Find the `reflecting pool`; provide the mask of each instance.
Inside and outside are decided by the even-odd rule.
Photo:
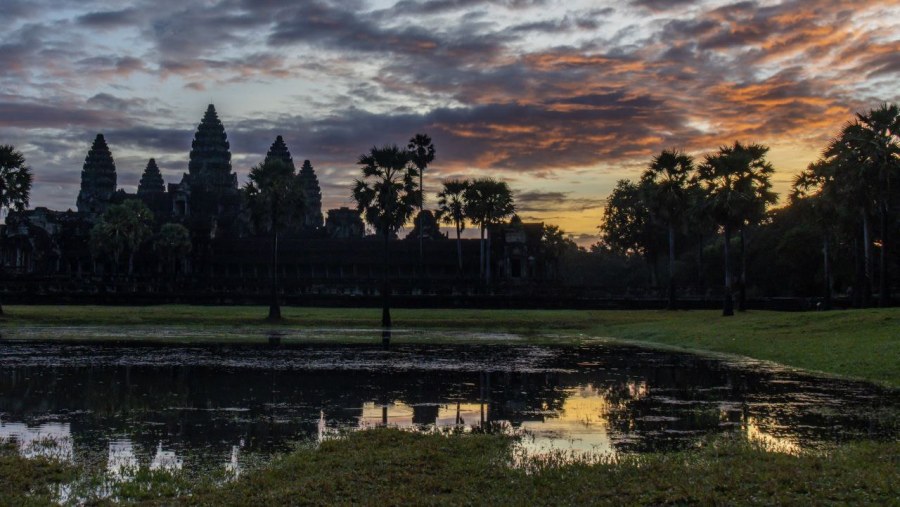
[[[315,441],[346,430],[388,425],[424,430],[498,428],[523,435],[522,444],[530,453],[554,449],[574,453],[634,453],[685,448],[712,434],[732,432],[785,453],[857,438],[897,438],[895,426],[883,415],[900,407],[898,392],[864,383],[813,376],[761,363],[731,361],[603,343],[574,347],[517,345],[396,345],[386,350],[374,339],[372,345],[289,344],[274,340],[256,345],[183,345],[4,341],[0,346],[0,437],[15,440],[25,455],[50,454],[68,461],[101,464],[114,476],[139,466],[167,469],[216,469],[239,473],[242,468],[305,441]]]

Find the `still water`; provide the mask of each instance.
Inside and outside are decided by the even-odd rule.
[[[13,439],[25,455],[50,454],[66,460],[104,465],[112,475],[139,465],[153,468],[236,471],[302,442],[320,440],[341,431],[387,425],[420,429],[500,427],[523,435],[522,446],[537,454],[552,448],[569,453],[632,453],[685,448],[712,434],[733,432],[786,453],[856,438],[896,439],[896,426],[884,415],[900,407],[900,393],[864,383],[817,377],[759,363],[741,363],[604,343],[574,347],[507,345],[397,345],[385,350],[378,345],[272,344],[250,345],[198,345],[41,343],[6,341],[0,343],[0,439]]]

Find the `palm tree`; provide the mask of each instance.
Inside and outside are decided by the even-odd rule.
[[[424,253],[421,215],[424,205],[424,193],[423,178],[425,170],[435,157],[435,148],[430,137],[426,134],[415,134],[409,141],[407,148],[409,152],[410,161],[416,166],[419,178],[419,194],[420,196],[418,204],[419,212],[418,220],[419,234],[419,256],[420,270],[424,261]]]
[[[127,275],[132,276],[134,269],[134,258],[139,248],[152,233],[153,214],[142,201],[135,199],[129,199],[122,203],[110,206],[99,221],[92,227],[90,245],[95,256],[103,253],[112,255],[114,263],[114,272],[118,273],[122,255],[127,252],[128,256]]]
[[[421,200],[417,183],[418,168],[410,162],[410,154],[396,145],[386,145],[381,148],[373,147],[368,154],[359,156],[358,165],[362,166],[362,178],[355,181],[353,192],[353,197],[357,204],[357,208],[364,216],[366,221],[383,237],[384,251],[383,263],[382,310],[382,327],[387,330],[391,327],[390,304],[391,287],[390,280],[390,240],[406,223]]]
[[[844,215],[854,216],[859,228],[857,243],[861,242],[861,247],[856,245],[857,271],[857,282],[854,294],[857,305],[868,306],[871,300],[873,275],[872,270],[872,258],[871,219],[877,206],[878,182],[872,170],[867,153],[862,149],[864,143],[860,141],[866,137],[857,121],[845,125],[839,135],[830,142],[824,153],[823,157],[833,169],[836,191],[842,204],[840,209]]]
[[[857,114],[856,122],[846,127],[844,133],[847,142],[857,150],[862,162],[861,169],[864,173],[864,178],[873,183],[876,190],[873,195],[879,219],[879,234],[881,241],[879,257],[879,307],[887,306],[889,299],[889,287],[887,273],[887,252],[890,235],[888,231],[889,217],[891,210],[890,196],[892,183],[900,176],[900,108],[896,105],[883,104],[865,114]]]
[[[26,166],[24,156],[11,145],[0,145],[0,209],[4,208],[19,211],[24,210],[28,205],[33,178],[30,169]],[[3,315],[2,305],[0,305],[0,315]]]
[[[461,242],[461,233],[465,228],[465,194],[470,184],[468,180],[453,179],[444,182],[442,191],[438,195],[438,208],[436,214],[436,218],[441,222],[454,225],[456,232],[457,246],[458,266],[459,274],[462,274],[463,266],[463,262]]]
[[[154,243],[154,247],[159,258],[164,261],[173,276],[176,272],[176,263],[185,259],[192,249],[192,245],[189,230],[184,226],[177,223],[167,223],[162,226]]]
[[[668,275],[669,273],[667,304],[668,309],[674,309],[676,293],[675,282],[675,242],[676,228],[680,227],[690,206],[689,180],[694,169],[692,157],[676,150],[663,150],[660,154],[654,157],[650,165],[641,178],[643,197],[653,217],[664,225],[668,232]]]
[[[838,213],[839,203],[835,179],[834,164],[823,158],[811,164],[795,178],[790,197],[792,206],[807,205],[811,210],[822,233],[823,269],[824,274],[823,281],[823,310],[830,310],[832,306],[832,280],[830,252],[834,225],[838,220]]]
[[[243,192],[258,232],[267,231],[271,234],[271,255],[272,260],[271,283],[271,297],[268,320],[276,321],[281,319],[280,304],[278,298],[278,239],[280,230],[294,219],[302,216],[305,196],[296,176],[294,167],[280,159],[274,158],[259,164],[251,169]]]
[[[739,230],[740,244],[740,259],[741,265],[738,306],[739,311],[746,311],[747,261],[746,248],[746,229],[760,223],[765,217],[767,208],[777,202],[777,195],[772,191],[771,177],[774,172],[773,165],[764,158],[770,149],[766,146],[759,144],[742,145],[735,142],[733,156],[739,160],[742,175],[740,181],[741,192],[743,197],[742,218]]]
[[[490,233],[487,239],[487,247],[485,243],[485,231],[491,226],[497,224],[513,214],[515,209],[511,191],[506,182],[499,181],[492,178],[482,178],[474,180],[464,194],[464,209],[466,217],[479,226],[480,230],[480,273],[489,283],[491,276],[490,261]]]
[[[741,231],[742,259],[741,281],[745,284],[746,278],[746,264],[744,254],[744,225],[755,223],[761,218],[767,205],[773,203],[777,197],[771,191],[770,178],[774,168],[764,159],[769,147],[756,144],[746,145],[736,142],[731,146],[721,147],[716,154],[707,155],[697,171],[697,177],[708,197],[706,207],[711,216],[723,227],[725,267],[725,291],[723,309],[723,316],[732,316],[734,312],[733,295],[733,280],[730,255],[731,235],[735,228]]]

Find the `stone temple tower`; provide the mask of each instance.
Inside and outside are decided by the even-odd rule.
[[[304,216],[299,230],[304,233],[314,232],[323,226],[323,217],[321,209],[321,191],[317,178],[309,160],[305,160],[297,176],[299,183],[303,189],[306,200],[304,206]],[[278,135],[266,155],[265,162],[273,160],[281,160],[293,169],[295,168],[292,157],[282,137]]]
[[[117,178],[115,165],[110,151],[102,134],[97,135],[86,157],[81,175],[81,186],[76,203],[78,211],[94,214],[101,214],[106,211],[116,190]]]
[[[237,191],[237,175],[232,172],[230,147],[224,127],[217,114],[214,105],[210,104],[207,109],[194,137],[189,157],[189,172],[191,188],[217,194],[226,193],[233,190]]]
[[[279,160],[289,166],[290,166],[293,171],[295,168],[291,155],[282,136],[278,135],[266,155],[265,159],[265,163],[268,163],[274,160]]]
[[[237,175],[232,171],[230,147],[224,127],[217,114],[214,106],[210,103],[195,133],[189,157],[189,172],[185,176],[179,188],[179,195],[174,197],[176,207],[184,206],[184,211],[178,211],[179,215],[190,216],[190,228],[198,235],[213,237],[229,236],[235,234],[235,220],[239,213],[241,197],[237,182]],[[184,196],[186,203],[181,205],[178,196]]]
[[[138,186],[137,191],[137,196],[147,195],[165,192],[164,182],[160,171],[156,163],[155,159],[151,158],[148,163],[143,173]]]
[[[305,160],[299,172],[298,176],[301,185],[305,192],[306,200],[303,226],[305,230],[313,231],[323,226],[322,199],[320,186],[317,177],[309,160]]]

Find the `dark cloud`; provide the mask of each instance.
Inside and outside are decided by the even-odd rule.
[[[631,4],[635,6],[645,8],[654,11],[666,11],[693,5],[700,3],[699,0],[631,0]]]
[[[516,207],[517,212],[524,213],[534,213],[566,211],[582,211],[590,209],[594,209],[605,205],[605,199],[599,198],[573,198],[570,192],[523,191],[515,193]]]
[[[409,0],[401,0],[388,10],[392,15],[421,15],[436,14],[453,11],[491,6],[498,6],[515,10],[547,5],[547,0],[431,0],[427,1]]]
[[[124,9],[113,11],[98,11],[82,15],[76,18],[77,22],[85,27],[105,29],[120,28],[134,24],[138,18],[136,9]]]
[[[0,102],[0,126],[4,127],[60,129],[69,126],[92,126],[109,125],[119,123],[121,119],[109,114],[108,111],[61,106],[43,103],[13,102]]]

